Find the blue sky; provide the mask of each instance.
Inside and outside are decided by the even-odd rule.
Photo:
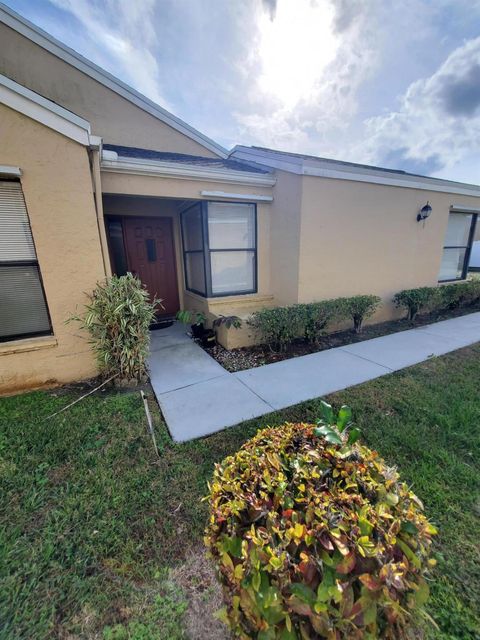
[[[5,0],[13,9],[228,148],[237,143],[260,145],[340,159],[392,167],[480,184],[480,0],[247,0]]]

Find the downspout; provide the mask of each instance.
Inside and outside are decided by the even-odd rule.
[[[112,273],[109,255],[108,243],[105,228],[105,223],[103,211],[100,165],[101,147],[101,138],[94,136],[90,136],[90,147],[92,162],[92,177],[96,211],[97,225],[99,236],[104,270],[106,277],[110,277]]]

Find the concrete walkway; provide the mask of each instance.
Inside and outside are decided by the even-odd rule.
[[[480,341],[480,312],[377,338],[235,373],[229,373],[186,335],[184,326],[178,325],[152,333],[150,364],[151,383],[174,441],[185,441],[206,435],[249,419],[370,380]]]

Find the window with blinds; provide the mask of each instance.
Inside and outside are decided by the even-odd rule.
[[[20,182],[12,180],[0,180],[0,341],[11,340],[30,336],[51,334],[51,326],[40,274],[36,253]]]

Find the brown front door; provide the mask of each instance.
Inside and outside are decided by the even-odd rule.
[[[123,221],[128,270],[138,276],[149,292],[151,297],[161,298],[164,309],[160,308],[157,314],[159,316],[174,315],[179,309],[179,302],[172,225],[172,220],[168,218],[157,217],[147,218],[125,217]]]

